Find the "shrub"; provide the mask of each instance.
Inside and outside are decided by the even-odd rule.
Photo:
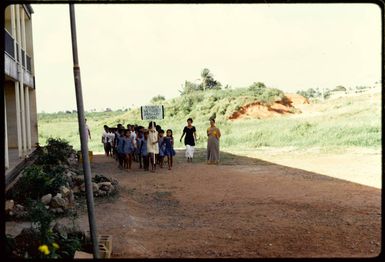
[[[164,96],[160,95],[153,97],[150,102],[150,103],[155,104],[159,102],[165,101],[166,100]]]
[[[284,97],[284,93],[280,90],[275,88],[266,88],[260,97],[261,102],[266,103],[264,104],[270,105],[276,101],[276,100],[280,100]]]
[[[310,88],[306,90],[297,91],[296,93],[303,96],[304,97],[308,99],[310,98],[314,98],[321,97],[322,95],[322,94],[318,89],[318,88],[316,89]]]
[[[26,168],[25,168],[20,178],[12,188],[10,192],[11,196],[17,202],[21,203],[25,203],[27,198],[35,199],[39,199],[43,195],[47,194],[47,187],[49,183],[50,177],[43,171],[42,167],[36,165],[32,165]]]
[[[72,153],[76,153],[75,152],[70,144],[69,146],[69,142],[63,139],[57,138],[48,138],[47,140],[47,144],[44,149],[39,155],[35,163],[37,164],[44,165],[53,165],[68,164],[68,159]]]
[[[25,168],[20,178],[12,188],[8,192],[8,197],[13,199],[19,203],[25,204],[28,198],[35,200],[39,200],[42,196],[49,193],[54,194],[60,191],[59,190],[60,186],[66,185],[67,181],[67,177],[63,175],[63,167],[57,167],[48,173],[44,171],[42,166],[32,165],[26,168]]]
[[[344,86],[338,85],[340,86],[336,86],[332,91],[347,91],[347,90]]]
[[[28,215],[32,224],[36,225],[40,233],[40,240],[44,243],[49,241],[51,235],[49,231],[51,222],[52,222],[54,218],[53,214],[46,209],[44,204],[42,202],[29,199],[28,198],[29,213]]]
[[[263,83],[257,82],[259,83],[255,83],[248,88],[248,90],[252,92],[254,96],[254,97],[258,98],[263,94],[266,89],[266,87]]]

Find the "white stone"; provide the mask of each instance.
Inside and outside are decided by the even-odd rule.
[[[52,198],[52,194],[46,194],[48,195],[43,195],[45,196],[41,197],[41,202],[46,205],[47,205],[51,202]]]
[[[54,208],[65,207],[66,203],[64,199],[63,198],[62,199],[60,194],[60,197],[57,194],[56,196],[52,198],[51,202],[51,206]]]
[[[113,184],[110,182],[101,182],[97,184],[100,186],[110,186]]]
[[[92,184],[93,192],[97,192],[99,189],[99,187],[97,183],[93,182]]]
[[[66,188],[68,187],[62,186],[60,187],[60,191],[63,197],[67,197],[69,195],[70,191],[70,189]]]
[[[12,210],[14,207],[14,201],[12,200],[7,200],[5,204],[5,210],[8,211]]]

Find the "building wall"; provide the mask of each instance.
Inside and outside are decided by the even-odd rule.
[[[15,90],[15,86],[14,82],[10,81],[5,81],[4,87],[5,89],[6,104],[7,122],[8,143],[8,147],[11,148],[17,148],[17,132],[16,111],[16,107]]]
[[[15,79],[19,79],[19,75],[12,80],[7,74],[11,74],[8,71],[4,70],[6,77],[4,84],[4,91],[6,100],[7,122],[8,144],[9,148],[18,148],[17,127],[16,108],[15,85]],[[37,118],[36,95],[35,89],[29,88],[29,101],[30,123],[25,124],[30,125],[31,129],[31,143],[32,149],[38,142],[38,127]],[[32,59],[31,63],[32,71],[32,77],[34,74],[34,67],[32,29],[32,24],[31,17],[26,13],[25,6],[19,5],[15,7],[20,9],[20,13],[24,13],[25,31],[26,52]],[[5,27],[11,35],[12,34],[11,23],[11,9],[9,5],[5,10]],[[19,40],[19,47],[23,47]],[[25,114],[25,120],[28,121],[26,113]],[[15,39],[17,34],[13,36]],[[23,40],[22,35],[20,40]],[[26,89],[23,86],[23,91]],[[26,104],[24,103],[24,108]]]
[[[13,81],[7,80],[6,79],[4,87],[5,89],[6,105],[7,121],[8,143],[8,148],[17,148],[17,131],[16,108],[15,85]],[[31,131],[31,144],[33,148],[37,142],[38,144],[38,122],[37,117],[36,96],[36,92],[34,89],[30,89],[29,97],[30,95],[30,109]]]

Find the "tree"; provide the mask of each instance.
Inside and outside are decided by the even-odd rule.
[[[202,86],[204,91],[207,89],[221,89],[221,85],[222,86],[220,82],[216,80],[214,80],[213,76],[208,68],[204,68],[201,73]]]
[[[249,86],[249,90],[254,92],[257,96],[262,95],[266,88],[265,84],[261,82],[254,82],[253,84]]]
[[[336,86],[332,91],[345,91],[346,93],[347,90],[344,86],[340,85]]]
[[[183,94],[187,94],[197,91],[203,90],[202,82],[201,84],[197,84],[189,81],[185,81],[185,83],[183,89],[181,93],[183,96]]]
[[[156,95],[158,96],[153,97],[150,102],[153,104],[155,104],[159,102],[165,101],[165,97],[161,95]]]
[[[295,92],[298,94],[304,96],[304,97],[309,99],[310,98],[314,98],[321,97],[322,95],[322,94],[319,90],[319,88],[316,89],[310,88],[306,90],[302,90]]]

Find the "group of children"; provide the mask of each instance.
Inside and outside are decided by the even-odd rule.
[[[151,171],[155,172],[157,163],[162,169],[165,158],[167,156],[168,169],[171,170],[173,163],[173,156],[175,156],[173,133],[171,129],[167,129],[166,136],[164,131],[159,125],[155,125],[155,122],[150,122],[148,130],[141,126],[128,124],[126,129],[122,124],[118,124],[116,128],[111,128],[104,124],[104,131],[102,137],[102,141],[104,148],[106,157],[110,156],[116,159],[119,163],[118,167],[121,169],[131,169],[132,162],[139,162],[139,168],[143,168],[147,172],[151,163]],[[157,150],[151,150],[156,145]],[[150,131],[152,135],[149,139]],[[153,135],[157,135],[154,140]]]

